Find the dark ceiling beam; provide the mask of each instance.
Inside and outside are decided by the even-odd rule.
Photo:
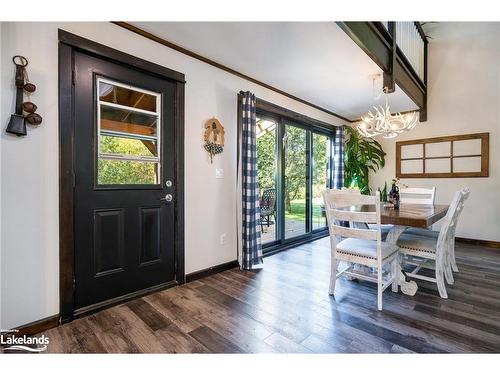
[[[127,22],[115,21],[112,23],[160,44],[167,47],[175,50],[188,56],[213,66],[234,75],[258,85],[287,97],[296,101],[304,104],[323,112],[341,119],[349,123],[353,121],[339,114],[300,98],[273,86],[242,73],[215,61],[205,57],[185,48],[164,39],[158,36],[148,32]]]
[[[394,80],[397,84],[420,109],[420,121],[426,121],[427,107],[427,89],[426,85],[418,76],[400,49],[397,47],[397,53],[393,55],[393,48],[391,35],[379,22],[337,22],[338,26],[377,64],[384,73],[391,74]],[[425,48],[427,51],[427,42],[425,39]],[[427,61],[427,53],[425,57]]]

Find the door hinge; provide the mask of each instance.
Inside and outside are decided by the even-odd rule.
[[[72,285],[74,291],[76,288],[76,279],[74,276],[72,280]]]
[[[72,85],[75,85],[76,78],[76,74],[74,68],[72,71]]]
[[[73,188],[77,187],[76,186],[76,175],[73,171]]]

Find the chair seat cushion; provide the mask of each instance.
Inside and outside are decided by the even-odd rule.
[[[407,234],[420,236],[436,238],[440,235],[438,231],[433,231],[428,229],[422,228],[418,228],[410,227],[405,230],[403,234]]]
[[[367,258],[376,259],[377,257],[377,241],[360,239],[354,238],[347,238],[338,243],[336,248],[338,252]],[[398,251],[398,247],[392,244],[382,242],[381,244],[382,256],[383,260],[388,257],[394,253]]]
[[[398,238],[397,244],[402,250],[406,249],[426,252],[431,253],[435,253],[437,244],[437,238],[432,237],[428,236],[422,236],[404,233]]]

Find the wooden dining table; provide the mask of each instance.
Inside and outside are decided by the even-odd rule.
[[[381,202],[381,224],[391,224],[392,226],[389,234],[386,239],[387,242],[395,243],[404,230],[409,227],[424,228],[428,228],[445,216],[449,207],[448,205],[435,205],[413,204],[401,204],[398,210],[396,209],[385,206]],[[375,207],[372,205],[362,205],[354,207],[358,211],[371,212],[375,211]],[[351,207],[340,208],[341,209],[351,210]]]
[[[411,204],[401,204],[398,210],[387,207],[381,207],[381,224],[393,224],[386,239],[386,242],[396,243],[400,235],[409,227],[424,228],[428,228],[445,216],[448,210],[449,205],[433,205]]]
[[[401,204],[399,209],[390,208],[385,206],[381,202],[381,224],[390,224],[392,225],[386,237],[385,242],[396,244],[399,237],[408,227],[424,228],[428,228],[443,218],[447,213],[449,205],[433,205],[411,204]],[[414,295],[418,287],[414,281],[408,281],[402,272],[399,276],[399,284],[404,294]],[[375,211],[375,207],[371,205],[356,206],[356,210],[371,212]],[[339,209],[352,209],[348,207]]]

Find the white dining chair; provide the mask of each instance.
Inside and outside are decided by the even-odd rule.
[[[461,211],[468,192],[466,191],[456,191],[454,197],[446,215],[442,226],[437,237],[415,235],[404,232],[398,239],[397,243],[403,256],[403,264],[408,264],[416,267],[406,276],[413,278],[433,282],[437,284],[439,294],[443,298],[447,298],[445,279],[451,284],[453,283],[453,277],[450,264],[450,239],[453,237],[459,215]],[[423,268],[434,269],[434,277],[425,276],[418,273]]]
[[[456,225],[463,209],[465,202],[470,195],[470,191],[467,187],[466,189],[462,190],[463,195],[463,199],[461,203],[458,208],[457,219],[451,233],[451,235],[449,238],[448,250],[449,263],[454,273],[459,271],[456,261],[455,252],[455,245]],[[434,238],[437,239],[439,232],[428,229],[422,228],[407,228],[404,233],[414,235]]]
[[[398,247],[394,244],[382,242],[380,226],[380,196],[378,192],[375,196],[369,196],[350,191],[332,189],[324,192],[323,195],[331,243],[331,269],[329,294],[334,295],[337,278],[344,275],[377,283],[377,304],[378,310],[382,310],[382,293],[388,286],[392,285],[392,290],[397,292],[399,270]],[[376,223],[375,229],[370,229],[347,227],[342,226],[340,222]],[[375,269],[376,273],[357,271],[353,266],[362,265]],[[338,265],[340,261],[346,262],[347,266],[338,273]],[[383,274],[384,266],[390,263],[391,271],[387,275]],[[375,209],[370,211],[366,210],[367,205]]]
[[[456,230],[459,218],[463,210],[464,204],[465,206],[465,201],[469,198],[470,194],[470,190],[467,188],[461,191],[463,192],[462,200],[458,208],[456,220],[453,224],[451,231],[451,235],[449,239],[449,245],[448,249],[449,249],[448,255],[451,267],[454,272],[459,272],[459,270],[456,262],[455,251],[455,242]]]
[[[434,205],[436,188],[435,187],[429,188],[407,187],[409,188],[402,188],[399,190],[400,196],[400,204],[415,204]],[[391,227],[390,225],[383,225],[382,230],[383,238],[390,231]],[[413,228],[408,228],[407,231],[409,231]]]
[[[424,204],[433,205],[435,200],[435,192],[437,188],[433,187],[429,189],[425,188],[414,188],[408,187],[410,188],[402,188],[399,190],[400,196],[400,204]]]
[[[400,204],[428,204],[433,205],[435,200],[435,192],[437,188],[433,187],[429,189],[425,188],[407,188],[402,188],[399,190],[400,196]],[[383,224],[381,227],[382,234],[382,238],[385,239],[392,228],[392,224]]]

